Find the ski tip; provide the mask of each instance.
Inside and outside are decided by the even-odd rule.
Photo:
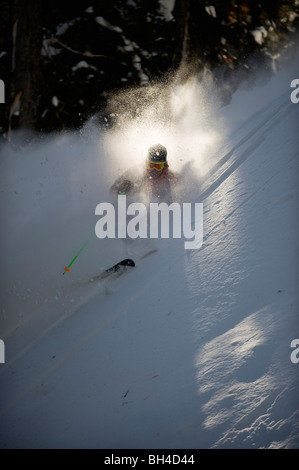
[[[117,263],[122,266],[128,266],[135,267],[135,262],[131,259],[124,259],[126,260],[122,260],[121,262]]]

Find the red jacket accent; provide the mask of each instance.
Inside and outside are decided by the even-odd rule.
[[[177,175],[169,169],[168,164],[162,171],[158,171],[154,169],[146,169],[143,178],[145,184],[146,190],[154,194],[158,194],[162,189],[166,190],[172,186],[177,183]]]

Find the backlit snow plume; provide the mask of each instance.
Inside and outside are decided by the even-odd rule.
[[[179,171],[192,161],[193,173],[195,168],[199,177],[207,172],[212,162],[214,152],[224,134],[218,121],[216,129],[214,114],[217,110],[217,103],[213,95],[213,87],[212,78],[207,76],[200,82],[195,77],[182,84],[173,79],[166,84],[156,85],[145,88],[132,89],[115,95],[110,102],[110,116],[115,119],[115,126],[105,134],[104,144],[111,161],[120,173],[129,167],[142,165],[147,154],[148,149],[152,144],[160,143],[166,146],[168,151],[168,160],[172,169]]]

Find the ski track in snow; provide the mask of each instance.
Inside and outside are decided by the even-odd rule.
[[[141,241],[123,246],[120,250],[136,259],[136,267],[118,278],[91,282],[78,279],[57,291],[49,292],[48,301],[5,339],[7,363],[0,368],[2,447],[77,447],[120,448],[212,448],[299,447],[298,365],[290,362],[290,341],[298,336],[298,270],[295,262],[298,252],[296,210],[298,202],[298,143],[296,139],[299,106],[291,104],[288,93],[284,93],[240,126],[231,136],[226,150],[201,184],[200,190],[191,189],[196,201],[204,203],[204,240],[201,250],[184,250],[181,240]]]

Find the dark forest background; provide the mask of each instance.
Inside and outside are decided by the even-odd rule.
[[[81,127],[90,116],[98,115],[99,123],[104,120],[109,97],[117,91],[133,87],[147,87],[153,83],[160,84],[174,76],[183,81],[191,74],[201,74],[207,67],[212,70],[216,84],[225,89],[226,93],[223,99],[228,101],[237,86],[255,76],[257,69],[262,68],[270,74],[281,50],[286,52],[292,49],[298,27],[299,2],[295,0],[221,0],[177,0],[173,1],[143,0],[82,0],[72,3],[61,0],[0,0],[0,78],[5,82],[5,104],[0,104],[0,132],[4,137],[13,129],[29,129],[41,132],[48,132]]]

